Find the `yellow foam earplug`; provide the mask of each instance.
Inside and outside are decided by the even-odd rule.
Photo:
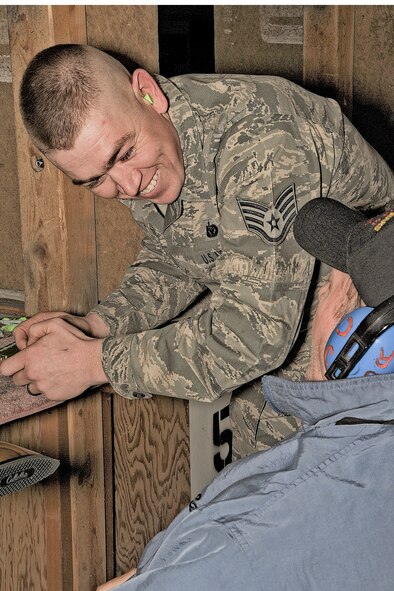
[[[150,104],[153,105],[153,101],[149,93],[146,93],[143,98],[144,98],[145,101]]]

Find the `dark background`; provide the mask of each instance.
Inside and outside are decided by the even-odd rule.
[[[214,50],[214,11],[213,6],[158,6],[159,32],[159,51],[160,73],[166,77],[188,73],[213,73],[215,69]]]

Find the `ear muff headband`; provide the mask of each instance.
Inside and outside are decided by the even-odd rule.
[[[332,380],[346,378],[377,338],[388,328],[394,324],[394,294],[375,308],[363,319],[359,325],[351,335],[343,347],[330,365],[325,374],[326,378]]]

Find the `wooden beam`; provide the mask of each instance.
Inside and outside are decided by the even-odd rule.
[[[103,411],[101,403],[101,395],[89,395],[83,400],[79,400],[67,405],[68,417],[70,469],[70,501],[71,516],[73,581],[72,589],[80,591],[93,589],[107,579],[107,571],[106,560],[107,555],[106,534],[105,481],[103,423]]]
[[[353,57],[354,35],[354,6],[304,6],[304,84],[307,88],[336,99],[340,104],[345,113],[350,117],[352,113],[353,93]]]
[[[86,313],[97,301],[97,283],[94,199],[85,189],[74,187],[66,177],[46,160],[42,169],[36,165],[39,154],[25,131],[19,110],[19,88],[22,75],[28,62],[41,49],[57,43],[86,43],[86,23],[85,6],[9,6],[8,13],[16,126],[17,155],[25,273],[25,296],[26,314],[30,315],[40,310],[65,310],[77,313]],[[107,547],[106,531],[105,484],[104,474],[109,474],[104,465],[103,422],[107,424],[111,413],[107,403],[103,408],[101,395],[98,393],[79,398],[48,414],[38,416],[30,423],[38,426],[43,448],[61,459],[61,465],[51,485],[43,483],[45,514],[44,523],[40,514],[32,518],[34,536],[27,532],[23,540],[37,568],[30,578],[23,578],[26,587],[37,589],[55,589],[66,591],[92,591],[107,578],[106,558],[114,550]],[[29,432],[29,418],[25,438],[25,445],[34,449],[33,432]],[[17,427],[11,424],[9,431],[11,440]],[[34,487],[27,494],[35,498],[38,488]],[[10,588],[15,588],[19,579],[12,580]],[[16,554],[12,559],[16,562],[20,559]],[[8,542],[12,548],[13,542],[11,538]]]
[[[83,314],[97,299],[94,199],[83,189],[75,187],[66,177],[45,159],[42,169],[35,164],[41,156],[25,131],[19,109],[19,86],[26,65],[39,50],[56,43],[71,42],[86,42],[84,6],[10,6],[8,10],[10,29],[10,41],[13,78],[18,169],[25,276],[25,313],[30,315],[40,310],[66,310]]]

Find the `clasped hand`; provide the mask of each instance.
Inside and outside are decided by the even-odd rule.
[[[101,351],[103,336],[107,337],[105,327],[102,327],[100,338],[93,329],[87,318],[56,312],[37,314],[18,326],[13,333],[15,340],[20,352],[0,363],[0,375],[11,376],[15,384],[19,386],[27,385],[31,394],[43,393],[48,399],[61,401],[76,397],[91,386],[103,384],[108,382],[101,363]]]

